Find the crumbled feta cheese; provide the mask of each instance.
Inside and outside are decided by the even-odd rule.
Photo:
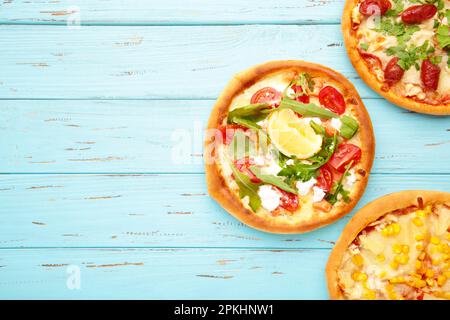
[[[270,211],[272,211],[277,208],[280,204],[280,202],[281,194],[275,190],[273,189],[271,185],[261,185],[258,190],[258,194],[261,200],[261,205],[266,209]]]
[[[293,165],[294,164],[294,160],[292,159],[290,159],[286,161],[286,165]]]
[[[258,156],[257,156],[253,158],[253,161],[255,165],[259,166],[263,166],[265,164],[265,160],[264,157]]]
[[[344,187],[347,189],[351,189],[356,181],[357,178],[353,169],[348,171],[349,175],[345,177],[344,182]]]
[[[404,89],[405,87],[405,96],[408,97],[416,96],[420,98],[420,97],[423,93],[423,92],[422,88],[418,85],[413,84],[409,83],[406,83]]]
[[[316,186],[314,186],[313,189],[313,202],[318,202],[322,201],[326,194],[323,189],[320,188]]]
[[[317,183],[317,180],[315,178],[311,178],[311,179],[305,182],[297,181],[296,186],[298,190],[298,194],[302,196],[304,196],[308,194],[313,186]]]
[[[341,129],[342,123],[340,119],[336,118],[332,118],[330,122],[331,126],[336,130],[339,131]]]
[[[261,172],[265,174],[272,175],[276,175],[283,169],[275,162],[277,161],[270,161],[268,165],[261,167]]]

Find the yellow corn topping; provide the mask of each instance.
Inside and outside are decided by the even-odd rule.
[[[361,255],[359,254],[357,254],[352,257],[352,261],[355,265],[359,267],[363,265],[364,261]]]
[[[440,243],[440,239],[437,237],[433,236],[430,238],[430,242],[435,245],[438,245]]]
[[[425,236],[422,234],[418,234],[415,236],[415,240],[417,241],[421,241],[425,239]]]
[[[386,259],[384,255],[385,254],[379,254],[376,256],[376,260],[379,262],[384,262]]]
[[[416,217],[412,219],[412,222],[418,227],[420,227],[424,225],[424,224],[423,220],[419,217]]]

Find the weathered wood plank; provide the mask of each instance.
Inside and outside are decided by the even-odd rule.
[[[17,247],[241,247],[264,248],[329,248],[338,237],[349,216],[330,226],[305,235],[276,235],[259,232],[245,226],[229,215],[207,196],[204,175],[200,174],[129,175],[0,175],[0,248]],[[423,189],[450,190],[450,182],[449,175],[390,175],[372,175],[366,193],[358,207],[384,194],[405,189]]]
[[[7,299],[159,299],[327,299],[324,269],[330,250],[282,250],[278,251],[262,250],[191,249],[120,249],[45,249],[23,250],[0,250],[0,299]]]
[[[343,0],[285,0],[281,2],[276,0],[267,0],[263,1],[253,0],[242,1],[236,0],[221,1],[213,0],[204,1],[200,0],[190,0],[186,1],[174,0],[163,1],[131,0],[124,1],[120,0],[62,0],[58,1],[48,0],[34,0],[20,1],[16,0],[0,2],[0,23],[34,23],[67,24],[72,25],[79,22],[86,25],[105,24],[117,25],[122,24],[144,25],[155,24],[238,24],[265,23],[289,24],[310,23],[339,23],[343,4]]]
[[[301,59],[321,63],[340,71],[354,82],[363,97],[379,97],[362,83],[348,60],[343,46],[339,25],[244,25],[240,26],[134,27],[84,27],[78,30],[72,30],[62,26],[2,26],[0,28],[2,47],[0,54],[0,98],[66,98],[70,99],[97,98],[201,99],[217,97],[232,75],[255,64],[276,59]]]
[[[152,173],[159,172],[180,172],[199,173],[203,172],[202,155],[202,128],[205,126],[214,100],[128,101],[111,101],[1,101],[0,118],[5,120],[0,127],[0,172],[66,172],[70,173],[89,172],[93,173],[130,172]],[[377,141],[376,159],[373,171],[377,173],[449,173],[448,159],[450,158],[450,126],[447,119],[414,114],[395,107],[381,99],[366,99],[366,104],[372,117]],[[172,156],[174,149],[182,144],[186,147],[184,161]],[[186,139],[179,140],[176,135],[186,133]],[[400,149],[398,141],[403,141]]]

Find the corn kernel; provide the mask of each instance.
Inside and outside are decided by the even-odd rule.
[[[376,293],[374,291],[370,290],[365,290],[364,294],[363,295],[364,298],[368,300],[372,300],[376,299]]]
[[[425,258],[425,254],[426,256],[425,252],[421,252],[418,257],[418,261],[419,260],[423,261]]]
[[[419,280],[415,282],[416,286],[416,287],[420,288],[425,287],[427,283],[426,282],[425,280]]]
[[[403,254],[398,257],[400,257],[398,263],[402,264],[404,265],[408,263],[409,259],[408,255]]]
[[[415,236],[415,240],[417,241],[421,241],[425,239],[425,236],[422,234],[418,234]]]
[[[403,245],[402,247],[402,251],[404,254],[408,254],[409,252],[409,246],[407,245]]]
[[[381,271],[383,272],[380,272],[379,276],[380,278],[384,278],[387,274],[386,271]]]
[[[402,246],[399,244],[394,244],[392,247],[392,248],[394,252],[394,253],[398,254],[402,252]]]
[[[396,223],[392,223],[393,233],[398,234],[399,234],[400,230],[401,230],[400,225]]]
[[[417,244],[416,247],[417,250],[420,251],[424,250],[424,246],[421,244]]]
[[[437,279],[437,282],[438,286],[443,286],[447,280],[447,277],[444,275],[439,275]]]
[[[367,275],[364,273],[358,272],[354,272],[352,275],[352,279],[355,281],[363,281],[367,280]]]
[[[415,214],[416,214],[417,217],[424,217],[426,216],[426,212],[423,210],[417,210]]]
[[[432,261],[431,261],[433,266],[438,266],[440,263],[441,262],[440,259],[432,259]]]
[[[412,222],[418,227],[423,226],[424,224],[424,223],[421,218],[417,217],[416,217],[412,219]]]
[[[398,276],[400,277],[395,277],[389,280],[390,283],[395,284],[400,283],[404,283],[405,281],[404,277]]]
[[[430,242],[435,245],[438,245],[440,243],[440,239],[437,237],[433,236],[430,238]]]
[[[450,278],[450,271],[444,271],[443,275],[447,277],[445,278]]]
[[[438,251],[442,253],[448,253],[450,252],[450,248],[447,244],[443,243],[441,243],[438,247]]]
[[[352,262],[357,266],[362,266],[364,261],[361,255],[359,254],[355,254],[357,255],[352,256]]]
[[[425,274],[428,278],[432,278],[434,275],[434,270],[430,269],[427,269]]]
[[[422,262],[419,260],[418,259],[415,263],[415,267],[416,269],[420,269],[422,266]]]
[[[446,240],[450,241],[450,233],[447,233],[446,236]]]
[[[386,258],[385,258],[384,254],[378,254],[376,257],[377,261],[380,262],[384,262]]]
[[[427,285],[431,287],[433,287],[435,285],[435,281],[433,280],[434,279],[428,278],[425,280]]]
[[[397,270],[399,265],[397,262],[393,261],[390,263],[390,267],[395,270]]]

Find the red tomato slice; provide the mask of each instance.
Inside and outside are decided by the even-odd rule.
[[[288,192],[285,191],[277,187],[273,186],[272,187],[283,195],[281,196],[280,200],[280,204],[279,207],[280,207],[288,211],[293,212],[297,210],[299,206],[299,202],[298,195]]]
[[[328,136],[334,136],[334,134],[338,131],[330,124],[332,123],[328,120],[323,120],[322,123]]]
[[[326,108],[340,115],[344,113],[346,108],[346,104],[343,95],[336,89],[335,88],[330,86],[326,86],[320,91],[319,96],[319,100],[321,104],[322,105]]]
[[[310,102],[310,97],[308,95],[304,94],[303,95],[297,96],[295,100],[306,104]],[[303,90],[301,86],[297,85],[293,85],[291,88],[293,89],[295,93],[302,92]]]
[[[234,135],[237,129],[238,130],[242,130],[246,131],[249,129],[245,127],[237,124],[228,124],[226,125],[220,126],[218,129],[220,130],[222,137],[222,143],[229,145],[233,140]]]
[[[251,104],[262,103],[268,103],[277,107],[281,99],[281,93],[275,89],[271,87],[266,87],[259,90],[255,93],[253,95],[251,99]]]
[[[358,146],[348,143],[343,143],[338,146],[338,148],[332,156],[328,163],[328,164],[339,172],[345,172],[346,168],[347,163],[348,165],[352,160],[354,161],[353,165],[360,160],[361,156],[361,150]]]
[[[333,182],[333,177],[331,171],[325,166],[324,166],[320,168],[319,174],[317,178],[317,186],[326,192],[330,192]]]
[[[250,166],[254,165],[254,160],[249,157],[244,157],[244,158],[237,160],[234,161],[234,164],[239,171],[243,173],[249,177],[251,182],[256,183],[260,183],[261,181],[260,179],[256,177],[250,169],[249,170]]]

